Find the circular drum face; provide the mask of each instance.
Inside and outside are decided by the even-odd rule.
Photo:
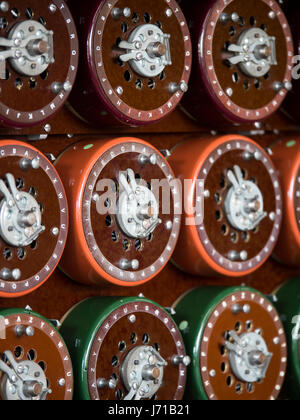
[[[147,400],[151,399],[166,400],[182,400],[186,379],[186,367],[190,362],[190,358],[186,354],[180,333],[174,322],[165,310],[153,303],[145,300],[130,298],[123,299],[105,298],[105,300],[95,299],[85,301],[68,314],[62,325],[62,333],[69,344],[78,381],[77,397],[81,399],[104,400]],[[74,347],[75,338],[80,339],[83,344],[80,349]],[[90,330],[93,325],[97,325],[96,330]],[[82,369],[83,363],[87,368],[83,373]]]
[[[49,161],[36,149],[27,144],[11,140],[2,140],[0,144],[0,190],[1,194],[0,207],[0,297],[16,297],[27,294],[38,288],[48,279],[55,269],[62,255],[67,237],[68,223],[68,206],[63,186],[55,169]]]
[[[31,0],[26,4],[21,0],[15,0],[15,3],[1,2],[0,7],[0,76],[1,82],[0,121],[3,125],[15,127],[26,127],[36,125],[48,119],[63,106],[71,90],[75,80],[78,63],[78,40],[75,25],[67,5],[62,0],[54,0],[50,3],[38,0]]]
[[[72,400],[73,392],[73,374],[71,360],[67,349],[60,335],[47,320],[29,311],[16,310],[1,311],[1,332],[5,335],[0,341],[0,400]]]
[[[102,116],[105,109],[124,123],[132,125],[144,125],[154,123],[169,115],[176,107],[187,90],[191,67],[191,41],[186,21],[175,0],[150,0],[146,3],[142,0],[127,2],[123,0],[103,1],[96,0],[89,5],[74,5],[74,15],[83,18],[85,23],[79,24],[82,40],[82,76],[88,72],[89,77],[79,77],[71,102],[72,107],[85,119],[97,124],[108,123],[109,119]]]
[[[300,299],[300,284],[299,277],[288,281],[279,288],[276,292],[276,298],[275,305],[283,320],[288,343],[288,375],[287,379],[288,397],[297,400],[299,399],[300,385],[300,354],[299,325],[300,317],[299,319],[300,309],[299,305]]]
[[[67,150],[58,160],[57,167],[65,184],[69,200],[72,223],[67,247],[61,265],[62,270],[76,281],[98,285],[102,278],[117,285],[134,286],[147,282],[159,273],[169,261],[178,239],[181,216],[175,214],[180,207],[180,194],[171,169],[162,155],[147,143],[137,139],[117,139],[110,141],[97,141],[92,144],[81,142]],[[162,191],[155,187],[159,184],[163,187]],[[69,179],[75,181],[70,187]],[[167,192],[164,197],[163,190]]]
[[[277,168],[284,193],[283,200],[284,211],[283,212],[283,223],[278,242],[274,252],[275,257],[283,263],[292,266],[299,267],[300,263],[300,181],[300,138],[288,138],[277,142],[272,148],[272,158]]]
[[[178,246],[174,254],[174,261],[181,268],[188,272],[199,275],[213,275],[217,273],[230,276],[240,276],[248,274],[259,268],[271,254],[278,238],[281,222],[282,213],[281,204],[282,197],[278,178],[272,162],[264,150],[250,139],[239,136],[227,136],[219,138],[205,139],[196,141],[192,140],[181,144],[174,151],[170,159],[170,163],[177,174],[183,178],[192,180],[191,186],[188,191],[189,207],[198,209],[196,213],[186,215],[189,223],[183,220],[182,229]],[[190,162],[184,166],[183,162]],[[199,203],[203,204],[199,210]]]
[[[212,289],[201,288],[192,291],[180,300],[176,307],[176,320],[181,322],[185,320],[189,325],[184,336],[188,350],[194,349],[190,381],[188,391],[199,399],[222,400],[272,400],[277,399],[282,388],[286,372],[287,358],[287,346],[284,331],[279,316],[274,308],[268,300],[253,290],[247,289]]]
[[[240,123],[254,122],[265,119],[275,112],[281,105],[287,93],[292,87],[292,60],[294,52],[291,32],[286,18],[277,3],[266,0],[249,0],[246,8],[243,0],[217,0],[213,2],[206,1],[202,4],[193,4],[187,12],[187,16],[191,17],[195,40],[194,50],[196,55],[191,87],[191,94],[187,96],[184,105],[188,112],[198,119],[205,121],[207,112],[212,110],[206,105],[205,96],[220,114],[232,121]],[[210,116],[209,120],[213,121],[214,117]],[[194,92],[199,92],[199,96]]]

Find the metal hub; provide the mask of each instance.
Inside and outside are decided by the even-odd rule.
[[[264,201],[263,196],[258,186],[254,182],[245,180],[240,167],[236,165],[234,167],[234,171],[228,171],[227,176],[232,185],[228,193],[224,204],[227,217],[233,227],[241,231],[250,231],[255,229],[263,219],[267,216],[267,212],[264,211]]]
[[[120,48],[126,50],[126,54],[120,55],[119,59],[123,62],[129,62],[133,70],[138,74],[144,77],[155,77],[162,73],[166,66],[172,65],[170,46],[170,34],[164,34],[158,26],[150,24],[146,24],[138,27],[130,34],[128,41],[121,41],[118,46]]]
[[[15,247],[24,247],[29,245],[46,229],[42,224],[41,212],[39,204],[31,194],[22,191],[18,191],[14,176],[11,174],[6,174],[6,178],[9,188],[6,185],[3,180],[0,180],[0,191],[4,197],[0,204],[0,234],[3,240],[8,244]]]
[[[233,57],[229,58],[229,62],[233,65],[238,65],[243,73],[251,77],[263,77],[269,72],[271,67],[277,65],[276,52],[276,38],[270,36],[263,30],[259,28],[252,28],[243,32],[239,38],[237,44],[232,44],[228,47],[228,51],[236,53]]]
[[[123,400],[131,400],[148,399],[155,395],[162,385],[164,373],[164,367],[167,366],[167,362],[162,357],[153,347],[147,346],[139,346],[130,352],[125,359],[122,368],[122,378],[125,386],[129,393]]]
[[[53,31],[49,31],[39,22],[32,20],[26,20],[14,26],[10,32],[8,38],[0,38],[0,46],[6,48],[6,49],[0,52],[1,78],[5,80],[5,71],[6,67],[5,62],[8,59],[14,70],[20,74],[31,77],[39,75],[46,71],[50,63],[54,63]]]
[[[9,365],[2,360],[0,360],[0,370],[3,374],[0,387],[1,397],[4,400],[46,400],[47,396],[51,391],[47,385],[47,380],[43,369],[36,363],[32,361],[26,361],[16,362],[11,351],[5,351],[4,355],[9,363]]]
[[[233,342],[226,341],[226,347],[229,351],[229,358],[232,371],[239,380],[249,383],[254,383],[262,380],[266,378],[266,374],[270,364],[273,354],[269,353],[267,345],[262,336],[257,333],[248,333],[238,336],[233,330],[230,333]]]
[[[117,221],[123,232],[128,236],[132,238],[145,238],[149,235],[154,232],[155,228],[162,222],[159,218],[159,205],[154,194],[152,192],[143,181],[137,183],[133,169],[127,169],[127,177],[123,172],[120,176],[120,186],[124,189],[120,194],[118,205]]]

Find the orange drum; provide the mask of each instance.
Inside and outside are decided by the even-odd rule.
[[[170,259],[178,239],[181,217],[175,214],[175,206],[179,205],[180,197],[176,190],[172,189],[171,196],[170,210],[167,215],[162,210],[162,204],[159,197],[152,192],[152,180],[164,181],[168,184],[174,180],[174,175],[168,163],[162,154],[145,141],[133,138],[119,138],[108,140],[84,141],[74,145],[64,152],[55,165],[62,177],[67,193],[70,209],[71,227],[65,253],[61,263],[62,270],[70,277],[79,282],[91,285],[103,284],[103,280],[120,286],[136,286],[150,281],[164,268]],[[111,195],[102,195],[109,188]]]
[[[219,275],[235,277],[247,275],[258,269],[270,256],[275,246],[279,234],[282,215],[281,191],[278,177],[270,157],[261,147],[249,138],[237,135],[227,135],[229,136],[192,139],[182,143],[175,148],[169,160],[178,178],[191,181],[185,193],[185,216],[182,221],[182,228],[178,245],[175,251],[173,261],[180,269],[195,275]]]

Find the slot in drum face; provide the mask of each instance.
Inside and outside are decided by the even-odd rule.
[[[275,258],[284,264],[295,267],[300,267],[300,202],[300,140],[297,136],[293,138],[286,138],[276,142],[272,147],[272,159],[278,171],[279,176],[283,193],[283,221],[277,245],[274,252]]]
[[[72,365],[68,351],[61,336],[48,321],[39,315],[27,310],[9,309],[0,311],[2,325],[0,330],[5,336],[0,342],[0,400],[72,400],[73,392],[73,374]]]
[[[195,2],[187,3],[185,12],[192,29],[192,37],[194,41],[194,62],[189,93],[184,97],[183,105],[186,111],[194,118],[204,123],[215,124],[224,124],[225,120],[237,123],[252,123],[266,119],[278,110],[286,96],[288,91],[292,89],[292,74],[294,50],[291,31],[287,20],[277,2],[270,2],[266,0],[251,0],[246,3],[242,0],[232,0],[225,3],[223,0],[201,2],[201,5]]]
[[[69,10],[64,1],[54,0],[50,3],[37,0],[31,0],[30,7],[21,0],[16,0],[8,3],[3,2],[0,12],[0,45],[2,50],[0,54],[0,73],[1,87],[0,110],[0,124],[17,128],[24,128],[40,124],[54,115],[63,105],[67,99],[75,81],[78,63],[78,40],[75,25]]]
[[[160,152],[144,141],[132,138],[120,138],[106,141],[81,142],[70,148],[58,159],[56,166],[64,182],[69,202],[71,222],[68,242],[61,265],[62,270],[76,281],[92,285],[101,284],[104,280],[117,285],[128,286],[136,286],[147,282],[160,273],[170,259],[178,239],[180,227],[181,215],[175,214],[180,202],[179,189],[174,181],[174,175],[168,163]],[[166,185],[169,205],[165,210],[162,191],[155,188],[154,182],[162,182]]]
[[[164,309],[153,302],[140,298],[107,298],[87,299],[75,307],[62,320],[61,332],[69,346],[72,358],[76,380],[76,397],[85,400],[178,400],[182,399],[186,380],[186,367],[191,359],[186,355],[180,332],[172,319]],[[82,343],[80,347],[74,345],[76,339]],[[86,366],[86,370],[82,371],[82,366]]]
[[[0,145],[0,164],[1,168],[0,179],[1,200],[0,205],[0,296],[13,298],[25,295],[37,289],[51,276],[58,264],[63,252],[66,241],[68,229],[68,207],[64,188],[55,169],[45,156],[36,149],[28,144],[12,140],[1,140]]]
[[[207,287],[195,289],[180,298],[174,306],[176,312],[175,320],[182,330],[187,352],[192,351],[193,356],[191,364],[188,370],[188,379],[185,398],[191,399],[212,400],[273,400],[278,398],[284,382],[287,364],[287,345],[283,327],[279,316],[272,304],[261,294],[252,289],[242,288]]]
[[[78,24],[82,47],[80,73],[70,100],[72,109],[84,119],[97,125],[114,125],[119,124],[116,119],[126,124],[135,126],[152,124],[169,115],[178,105],[188,88],[192,60],[190,35],[187,24],[180,8],[174,0],[150,0],[146,3],[142,0],[135,0],[128,2],[123,0],[101,1],[91,1],[88,5],[78,4],[70,5]]]
[[[258,269],[271,255],[279,235],[282,215],[282,198],[279,180],[272,162],[266,152],[257,144],[248,138],[233,135],[216,138],[205,138],[188,140],[179,145],[174,149],[169,161],[177,177],[192,180],[191,186],[186,195],[189,200],[189,209],[199,209],[190,214],[186,213],[182,220],[182,227],[178,244],[173,256],[173,260],[178,267],[189,273],[197,275],[223,275],[237,277],[243,276],[251,273]],[[203,209],[197,206],[198,202],[203,202]]]

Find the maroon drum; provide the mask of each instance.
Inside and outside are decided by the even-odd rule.
[[[0,102],[0,124],[16,128],[28,127],[40,124],[54,115],[65,103],[74,84],[78,63],[78,40],[75,25],[69,10],[65,2],[61,0],[53,0],[49,2],[38,0],[30,0],[30,7],[22,0],[14,0],[14,2],[0,1],[0,74],[1,86],[0,91],[1,95]]]
[[[235,123],[252,123],[263,120],[275,112],[281,105],[287,93],[292,87],[292,61],[294,52],[291,32],[285,15],[275,1],[261,0],[227,0],[206,0],[199,2],[186,2],[186,15],[192,31],[194,58],[192,76],[189,93],[184,98],[183,105],[188,114],[203,123],[218,124],[223,124],[226,119]]]

